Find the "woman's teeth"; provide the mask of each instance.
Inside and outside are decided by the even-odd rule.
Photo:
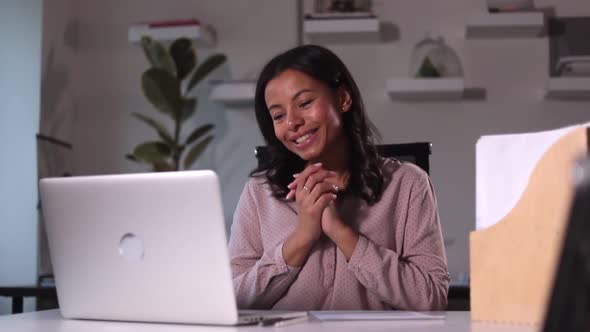
[[[308,134],[307,134],[296,139],[296,143],[299,144],[305,141],[310,137],[311,137],[312,133]]]

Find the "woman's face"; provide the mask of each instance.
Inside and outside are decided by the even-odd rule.
[[[286,70],[268,83],[265,92],[265,100],[273,122],[275,135],[282,144],[289,150],[305,160],[312,161],[321,160],[327,152],[339,150],[332,148],[343,141],[342,114],[350,109],[350,94],[342,88],[336,94],[326,85],[301,72],[294,70]]]

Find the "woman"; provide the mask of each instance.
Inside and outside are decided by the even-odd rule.
[[[229,247],[234,285],[239,307],[251,309],[324,310],[383,310],[392,309],[415,310],[445,310],[449,279],[435,196],[428,175],[415,165],[378,157],[373,143],[372,126],[367,119],[358,87],[342,61],[330,51],[320,46],[308,45],[294,48],[273,58],[261,72],[256,88],[255,109],[258,123],[272,156],[269,163],[253,171],[241,197],[234,216]]]

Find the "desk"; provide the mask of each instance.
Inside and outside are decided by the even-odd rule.
[[[57,295],[55,287],[37,287],[33,286],[29,287],[0,287],[0,297],[10,297],[12,300],[12,314],[23,313],[23,297],[36,297],[38,301],[42,299],[48,299],[51,305],[37,306],[37,310],[43,310],[57,308]],[[469,310],[470,308],[469,298],[470,292],[469,286],[465,285],[450,285],[448,293],[448,305],[447,310],[451,311],[460,311]]]
[[[0,316],[0,331],[21,332],[84,332],[115,331],[136,332],[200,332],[204,331],[235,332],[243,331],[252,332],[275,332],[279,331],[292,332],[319,332],[323,331],[336,332],[362,332],[382,331],[393,332],[397,331],[418,332],[426,331],[443,332],[530,332],[539,330],[531,326],[522,326],[502,325],[487,323],[471,322],[469,312],[465,311],[446,312],[446,319],[433,321],[374,321],[326,322],[312,321],[279,328],[251,326],[241,327],[225,327],[169,324],[154,324],[115,322],[70,320],[63,320],[58,310],[43,311],[14,315]]]

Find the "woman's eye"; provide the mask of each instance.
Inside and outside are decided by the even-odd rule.
[[[279,114],[272,115],[274,116],[272,117],[274,121],[277,121],[283,118],[284,115],[279,113]]]
[[[308,106],[312,103],[313,100],[310,100],[302,102],[299,106],[300,108],[304,108]]]

